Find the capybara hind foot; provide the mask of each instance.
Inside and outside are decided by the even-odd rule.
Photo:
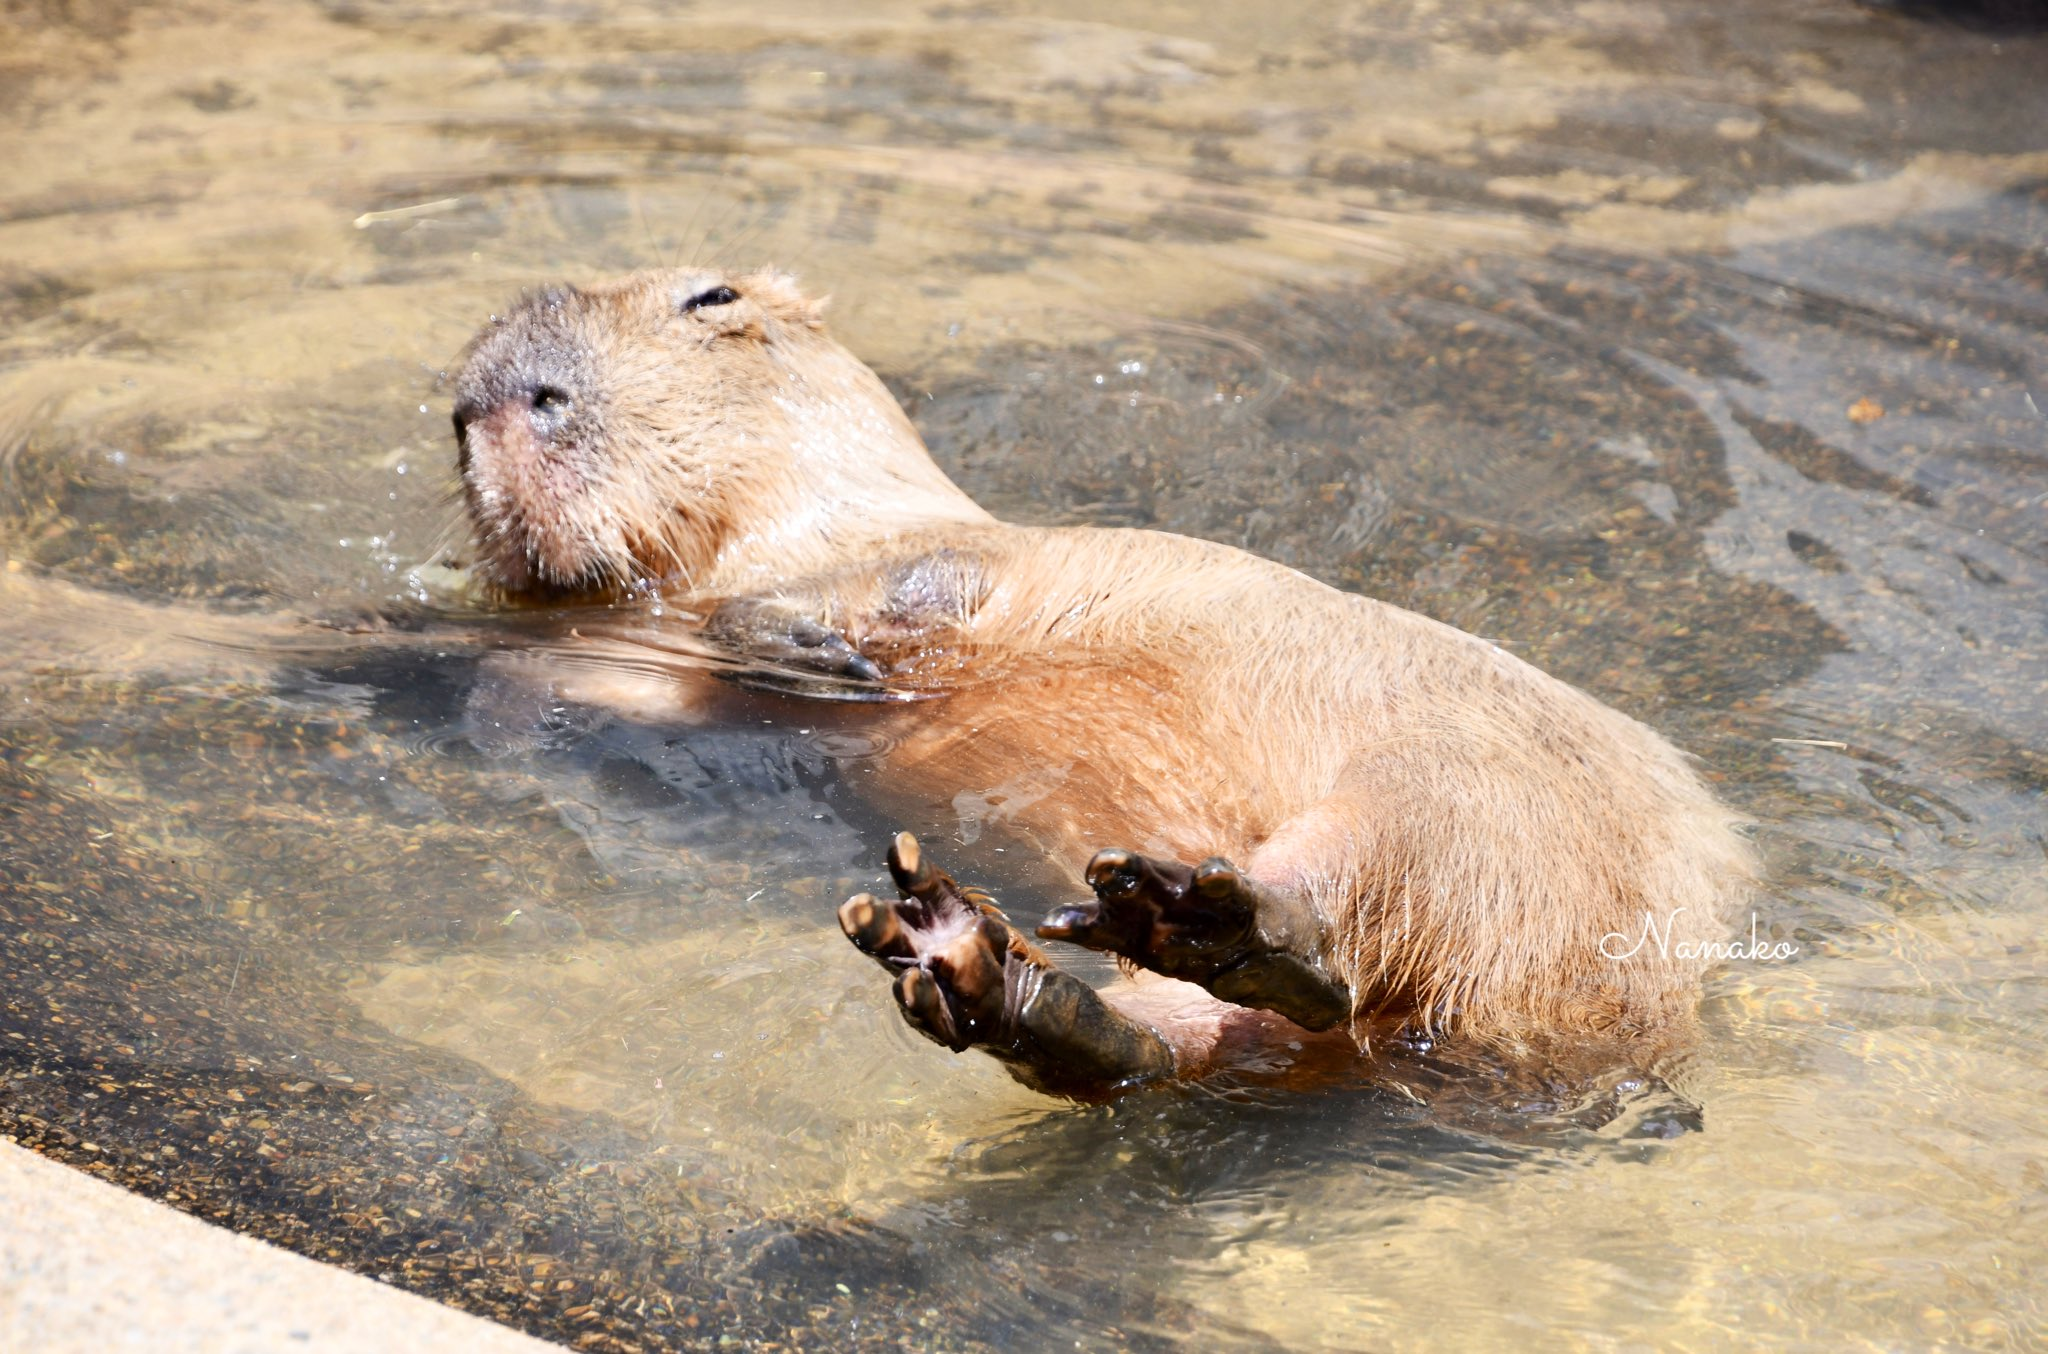
[[[1115,848],[1097,852],[1085,871],[1096,900],[1057,907],[1036,930],[1040,938],[1064,940],[1116,954],[1146,969],[1201,985],[1221,1000],[1272,1011],[1310,1030],[1325,1030],[1351,1014],[1349,987],[1324,971],[1314,957],[1321,948],[1321,925],[1306,902],[1261,887],[1219,856],[1192,867]]]
[[[892,903],[861,893],[839,907],[840,925],[853,944],[897,974],[894,992],[903,1017],[921,1033],[957,1052],[976,1045],[1006,1061],[1021,1080],[1046,1090],[1082,1097],[1098,1096],[1141,1081],[1173,1075],[1175,1055],[1158,1033],[1111,1008],[1090,986],[1055,967],[979,890],[964,889],[925,857],[911,834],[899,833],[887,859],[902,900]]]

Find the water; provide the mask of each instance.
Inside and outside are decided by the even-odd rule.
[[[278,4],[255,10],[101,2],[11,11],[0,44],[9,182],[0,195],[0,645],[0,1120],[16,1139],[195,1212],[544,1334],[604,1349],[768,1339],[802,1346],[1372,1348],[1457,1344],[2032,1346],[2044,1341],[2048,761],[2048,43],[2015,5],[1953,21],[1838,4],[977,6]],[[1017,520],[1154,526],[1232,541],[1492,638],[1665,730],[1762,826],[1758,934],[1798,953],[1718,971],[1683,1096],[1603,1106],[1504,1098],[1415,1054],[1394,1089],[1157,1091],[1077,1110],[912,1039],[829,912],[876,876],[887,829],[861,808],[876,746],[860,710],[761,693],[742,719],[685,732],[537,702],[513,676],[588,617],[489,614],[444,566],[458,529],[442,373],[476,324],[521,287],[682,258],[799,267],[970,493]]]

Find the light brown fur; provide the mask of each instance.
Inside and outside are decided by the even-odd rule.
[[[1650,730],[1478,638],[1222,545],[1148,531],[1017,527],[995,521],[943,476],[879,380],[825,334],[818,310],[784,274],[683,271],[543,294],[476,340],[457,394],[481,577],[512,593],[579,593],[651,585],[700,614],[722,598],[764,598],[843,636],[899,686],[944,696],[905,708],[887,772],[982,791],[1017,783],[1009,824],[1077,868],[1090,849],[1114,843],[1182,861],[1226,855],[1262,885],[1305,898],[1323,926],[1312,959],[1350,985],[1356,1036],[1404,1025],[1513,1043],[1665,1033],[1689,1020],[1704,962],[1678,953],[1721,938],[1753,875],[1735,817],[1708,794],[1682,754]],[[534,419],[519,393],[553,382],[576,407]],[[1649,920],[1668,931],[1620,961],[1601,953],[1634,945]],[[683,309],[724,286],[737,301]]]

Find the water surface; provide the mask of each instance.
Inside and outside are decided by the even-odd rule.
[[[2005,10],[1964,25],[1847,4],[819,5],[97,3],[15,8],[0,24],[8,174],[0,214],[0,1117],[16,1139],[198,1213],[572,1344],[622,1349],[765,1340],[807,1346],[1373,1348],[1458,1344],[2036,1346],[2045,1340],[2048,852],[2048,43]],[[1154,526],[1233,542],[1489,637],[1659,727],[1756,821],[1771,873],[1755,926],[1792,958],[1726,966],[1708,986],[1708,1040],[1674,1104],[1504,1103],[1420,1060],[1402,1086],[1287,1097],[1179,1088],[1076,1109],[912,1038],[830,909],[876,877],[888,828],[861,808],[876,749],[857,712],[767,693],[719,727],[674,729],[557,704],[509,678],[575,619],[490,612],[462,590],[443,373],[472,329],[521,287],[682,259],[797,267],[970,493],[1017,521]],[[1030,880],[981,830],[992,786],[917,826],[988,877]]]

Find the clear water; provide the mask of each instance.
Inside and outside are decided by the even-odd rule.
[[[0,798],[0,1132],[199,1213],[553,1337],[606,1349],[718,1343],[1353,1349],[1473,1344],[2035,1346],[2048,1339],[2048,951],[2048,44],[2016,4],[1962,23],[1840,3],[813,5],[92,3],[17,6],[0,19]],[[860,808],[875,749],[857,714],[765,695],[744,723],[682,733],[535,703],[500,677],[575,618],[494,615],[464,600],[439,551],[460,536],[441,374],[480,320],[523,286],[685,258],[792,266],[830,293],[838,333],[885,373],[963,486],[1017,520],[1152,525],[1232,541],[1491,637],[1665,730],[1758,822],[1771,873],[1756,927],[1797,955],[1717,972],[1687,1122],[1496,1102],[1460,1081],[1285,1097],[1170,1089],[1077,1110],[910,1037],[830,909],[876,876],[886,829]]]

